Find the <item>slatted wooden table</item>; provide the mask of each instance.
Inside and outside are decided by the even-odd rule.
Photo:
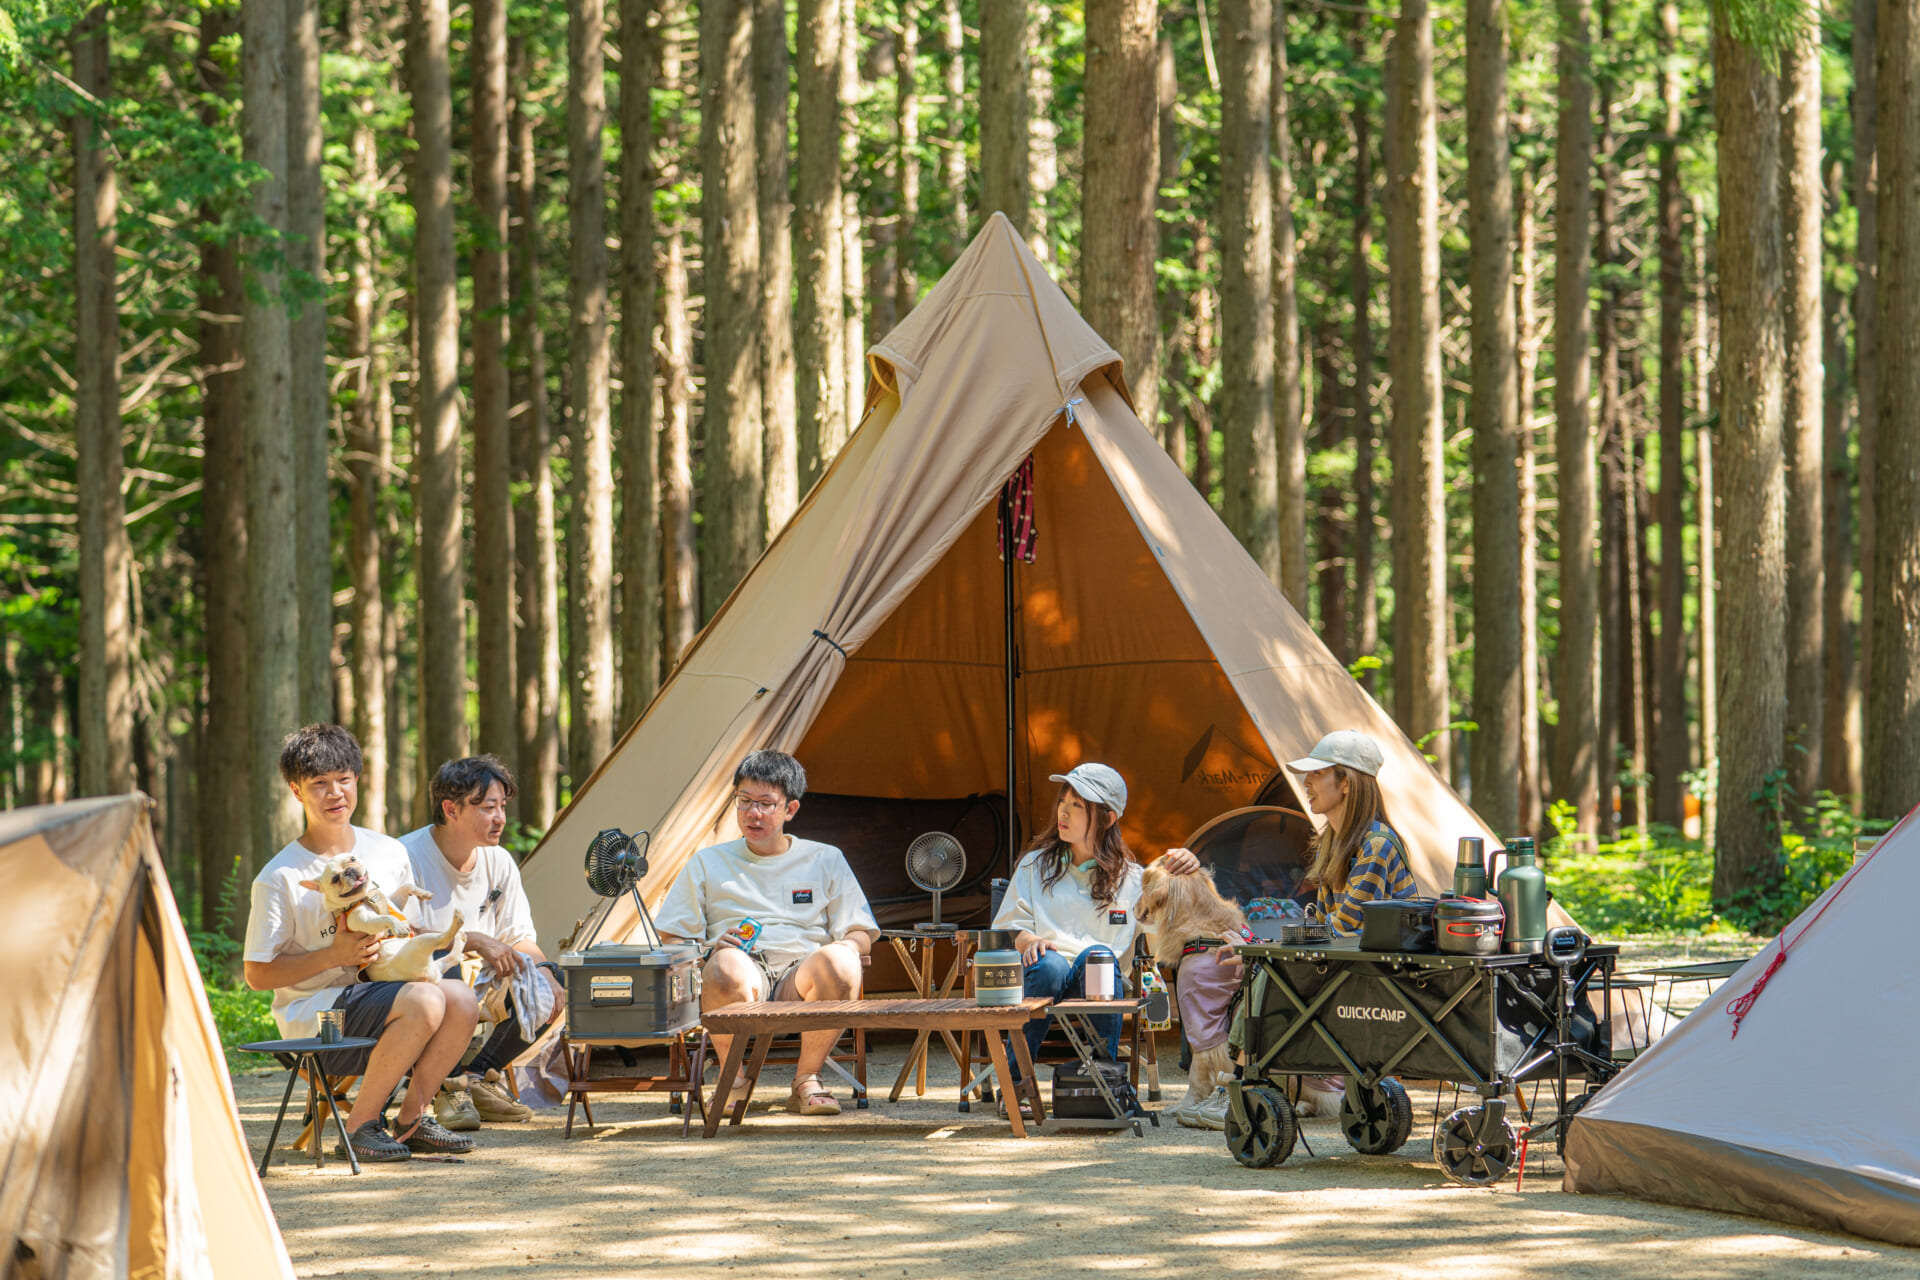
[[[1031,996],[1012,1006],[982,1007],[967,999],[864,1000],[807,1002],[771,1001],[737,1003],[704,1013],[702,1019],[708,1034],[732,1036],[705,1119],[704,1137],[715,1137],[744,1058],[745,1092],[733,1102],[729,1125],[740,1125],[773,1039],[780,1035],[838,1028],[901,1029],[921,1032],[923,1038],[937,1032],[983,1032],[1003,1096],[1012,1100],[1025,1091],[1038,1121],[1045,1118],[1040,1092],[1021,1028],[1032,1019],[1046,1015],[1050,1000]],[[1014,1136],[1027,1136],[1019,1106],[1008,1103],[1008,1118]],[[1009,1036],[1023,1075],[1018,1087],[1012,1079],[1006,1040]]]

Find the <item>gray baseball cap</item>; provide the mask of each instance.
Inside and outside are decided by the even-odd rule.
[[[1068,783],[1084,800],[1110,808],[1117,816],[1123,813],[1127,802],[1127,788],[1120,774],[1111,767],[1097,763],[1086,763],[1077,766],[1067,773],[1050,775],[1050,781]]]
[[[1298,773],[1308,773],[1336,766],[1343,766],[1376,778],[1384,764],[1383,754],[1377,742],[1368,735],[1352,730],[1338,730],[1324,736],[1307,757],[1289,762],[1287,768]]]

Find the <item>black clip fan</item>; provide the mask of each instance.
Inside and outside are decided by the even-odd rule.
[[[922,934],[949,935],[957,933],[957,925],[940,923],[942,893],[958,884],[964,872],[966,859],[963,847],[952,835],[944,832],[932,832],[916,837],[909,845],[905,858],[908,875],[914,884],[932,895],[932,921],[916,924],[915,931]]]
[[[631,894],[648,948],[659,947],[662,941],[637,888],[638,882],[648,871],[647,851],[650,841],[649,833],[641,831],[630,836],[617,828],[600,831],[591,843],[585,857],[585,876],[591,890],[608,901],[579,948],[583,950],[595,939],[612,909],[612,902],[624,894]]]

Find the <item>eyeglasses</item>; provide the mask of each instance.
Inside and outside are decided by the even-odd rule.
[[[734,800],[735,807],[742,812],[750,812],[764,816],[772,814],[783,807],[783,801],[757,801],[745,795],[735,795]]]

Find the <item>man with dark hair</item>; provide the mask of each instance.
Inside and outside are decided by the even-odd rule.
[[[332,857],[351,854],[390,899],[414,879],[405,850],[388,836],[352,825],[363,758],[352,734],[337,724],[313,724],[289,734],[283,746],[279,771],[306,813],[305,831],[266,864],[254,880],[244,953],[244,976],[250,988],[273,991],[272,1012],[283,1037],[316,1036],[320,1012],[341,1008],[347,1036],[376,1038],[374,1048],[328,1055],[329,1073],[360,1075],[360,1088],[345,1123],[354,1152],[361,1161],[406,1160],[414,1153],[441,1154],[471,1150],[472,1140],[445,1131],[426,1106],[471,1039],[477,1008],[472,991],[462,982],[361,982],[361,970],[378,957],[380,939],[345,928],[344,918],[329,913],[320,893],[307,886]],[[394,1087],[408,1074],[411,1078],[391,1136],[381,1114]]]
[[[515,782],[505,765],[493,755],[479,755],[443,763],[430,784],[434,822],[400,838],[412,866],[414,882],[433,895],[419,910],[423,933],[445,928],[457,910],[466,922],[466,954],[478,958],[483,966],[481,1005],[496,1024],[485,1045],[461,1074],[450,1075],[435,1101],[436,1115],[449,1130],[473,1130],[483,1122],[525,1122],[533,1113],[505,1089],[503,1073],[533,1042],[521,1030],[519,1012],[507,991],[523,966],[544,964],[515,858],[500,843],[506,824],[506,805],[516,794]],[[555,997],[551,1019],[561,1008],[558,983],[547,979]]]
[[[807,785],[804,770],[794,756],[764,749],[748,755],[735,771],[733,805],[742,839],[698,850],[670,887],[656,921],[663,936],[708,947],[700,994],[703,1011],[745,1000],[827,1001],[860,998],[863,960],[879,934],[879,926],[842,852],[836,847],[785,834],[784,827],[797,814]],[[789,1108],[802,1115],[839,1114],[840,1105],[819,1078],[840,1030],[804,1033]],[[714,1053],[724,1062],[729,1038],[714,1036]],[[759,928],[749,936],[741,931],[741,921],[751,919]]]

